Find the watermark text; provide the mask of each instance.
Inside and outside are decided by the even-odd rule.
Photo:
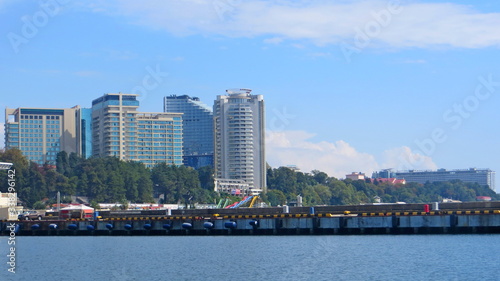
[[[8,260],[7,265],[8,263],[8,271],[12,273],[16,273],[16,234],[17,222],[11,222],[7,225],[7,229],[9,232],[9,237],[7,241],[9,253],[7,254]],[[16,209],[17,202],[16,189],[16,169],[10,169],[6,172],[8,172],[8,195],[9,193],[8,202],[8,210],[9,216],[13,216],[13,215],[17,214]]]

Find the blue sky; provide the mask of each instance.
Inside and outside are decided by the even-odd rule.
[[[321,170],[332,176],[341,177],[353,171],[370,172],[384,168],[407,169],[436,169],[489,168],[500,172],[499,154],[500,84],[500,4],[496,1],[314,1],[297,0],[255,1],[226,0],[144,1],[77,1],[61,0],[27,1],[0,0],[0,51],[0,73],[3,84],[0,105],[4,107],[90,107],[91,100],[107,92],[141,93],[141,111],[162,112],[162,97],[172,94],[185,94],[196,96],[211,107],[216,96],[231,88],[251,88],[254,94],[263,94],[266,102],[267,160],[271,166],[296,165],[304,171]]]

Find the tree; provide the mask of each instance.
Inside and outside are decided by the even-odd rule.
[[[209,166],[205,166],[198,169],[198,175],[201,187],[201,188],[212,191],[214,190],[214,169]]]
[[[106,202],[105,200],[106,198],[104,192],[106,188],[102,181],[99,178],[96,173],[96,172],[93,171],[88,174],[89,180],[88,178],[89,185],[88,196],[95,199],[98,202]]]
[[[188,203],[190,196],[186,196],[196,189],[201,187],[199,180],[197,171],[191,168],[192,167],[182,166],[168,165],[164,163],[161,163],[152,168],[152,179],[154,186],[157,188],[157,192],[163,193],[165,196],[165,202],[172,203]]]
[[[74,175],[76,167],[84,160],[83,158],[78,156],[76,153],[73,152],[69,154],[68,161],[69,171],[70,175],[68,175],[68,177]]]
[[[282,191],[278,190],[271,190],[273,189],[269,190],[268,191],[266,194],[267,199],[271,206],[285,205],[286,203],[286,197],[284,193]]]
[[[314,170],[310,172],[312,173],[314,178],[318,184],[325,184],[327,183],[328,175],[326,173],[316,170]]]
[[[267,185],[269,189],[274,189],[279,190],[286,194],[287,193],[297,193],[297,179],[295,171],[285,167],[280,167],[277,169],[272,169],[270,172],[268,169],[268,176],[271,177],[267,179]]]
[[[106,185],[107,186],[105,199],[109,202],[120,202],[126,199],[126,191],[124,185],[124,179],[119,174],[115,173],[110,173],[107,178]]]
[[[316,184],[318,185],[313,186],[313,188],[316,193],[319,197],[321,199],[319,204],[324,204],[328,205],[332,196],[332,194],[330,190],[327,186],[320,184]]]
[[[22,153],[19,149],[13,148],[14,149],[9,149],[4,152],[0,152],[0,161],[3,162],[14,163],[10,170],[15,170],[15,176],[14,174],[15,184],[15,189],[18,194],[18,197],[22,198],[19,194],[26,193],[27,183],[29,180],[28,172],[29,174],[29,163]],[[0,180],[0,192],[8,192],[9,187],[7,179],[7,170],[0,170],[0,178],[3,180]]]
[[[121,199],[119,203],[120,203],[120,209],[123,210],[127,210],[129,206],[128,200],[127,202],[125,199]]]
[[[303,198],[303,202],[304,206],[309,206],[322,205],[323,203],[323,201],[316,191],[313,186],[307,186],[302,190]]]
[[[89,182],[88,177],[86,172],[84,172],[79,176],[81,177],[77,177],[77,189],[76,194],[78,194],[88,196],[88,195],[90,191],[89,186]]]
[[[95,200],[92,200],[90,203],[90,207],[94,208],[96,210],[100,209],[99,203]]]
[[[352,184],[347,184],[342,181],[336,180],[328,183],[328,187],[329,186],[332,193],[332,198],[331,196],[330,204],[335,205],[351,205],[360,203],[358,199],[357,192]]]
[[[213,169],[207,166],[197,170],[184,166],[172,166],[164,163],[156,165],[153,169],[149,169],[139,162],[122,161],[115,157],[83,159],[74,153],[69,154],[62,152],[58,154],[56,169],[47,164],[41,166],[27,160],[18,149],[9,149],[0,153],[0,161],[15,163],[11,169],[15,170],[16,192],[23,205],[30,207],[46,198],[51,202],[59,190],[63,196],[77,195],[90,197],[91,202],[129,202],[148,203],[153,202],[153,191],[158,194],[165,194],[165,202],[191,204],[196,202],[203,203],[212,203],[219,199],[229,195],[219,194],[213,191]],[[393,185],[381,182],[342,180],[330,177],[326,173],[316,170],[309,174],[295,171],[285,167],[274,169],[267,167],[267,185],[269,189],[268,194],[262,194],[261,198],[273,205],[281,205],[286,204],[287,199],[295,199],[297,194],[303,195],[305,205],[321,205],[325,204],[340,205],[356,204],[371,202],[376,195],[387,203],[402,201],[409,203],[425,203],[438,201],[442,198],[450,198],[464,201],[475,201],[477,196],[490,196],[494,200],[500,200],[500,196],[488,187],[473,183],[465,183],[457,180],[446,182],[438,182],[422,184],[410,183],[403,185]],[[7,181],[0,181],[0,192],[8,192]],[[7,178],[7,171],[0,169],[0,177]],[[229,196],[234,200],[238,198]]]
[[[124,182],[126,193],[126,198],[132,202],[137,202],[139,198],[139,194],[138,185],[139,181],[138,180],[139,175],[135,173],[129,173],[124,176],[125,178]]]
[[[137,182],[137,186],[138,194],[137,201],[143,203],[149,203],[153,202],[153,183],[149,175],[145,174],[143,174],[138,178]]]
[[[33,204],[33,209],[38,210],[44,210],[46,209],[46,205],[45,203],[41,201],[38,201]]]
[[[65,151],[61,151],[57,154],[56,159],[56,168],[57,172],[64,175],[68,175],[70,171],[68,155]]]

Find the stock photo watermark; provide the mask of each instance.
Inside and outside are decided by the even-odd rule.
[[[144,101],[148,95],[148,93],[156,89],[163,82],[166,77],[168,77],[168,73],[161,71],[159,63],[158,65],[157,63],[154,70],[151,66],[147,66],[145,69],[147,73],[142,79],[140,85],[136,86],[131,90],[131,94],[138,94],[139,96],[138,101]]]
[[[291,120],[296,118],[296,116],[288,113],[286,107],[283,107],[281,111],[274,109],[272,111],[274,115],[271,119],[270,122],[269,129],[272,131],[282,131],[286,128],[285,127],[289,125]]]
[[[39,33],[41,29],[48,25],[50,19],[55,17],[60,14],[63,6],[70,2],[67,0],[47,0],[40,2],[39,9],[34,13],[30,15],[25,15],[21,17],[22,25],[18,32],[9,32],[7,35],[7,39],[8,39],[13,50],[16,54],[20,52],[20,47],[25,44],[28,44],[30,40],[34,38]]]
[[[15,274],[16,272],[16,234],[17,222],[8,222],[6,229],[8,230],[9,236],[7,240],[8,247],[8,252],[7,256],[8,260],[7,262],[8,268],[8,272]],[[7,169],[8,195],[8,213],[10,217],[16,214],[17,197],[16,194],[16,169]]]
[[[438,127],[434,128],[428,137],[421,139],[416,139],[414,143],[418,149],[415,154],[418,154],[426,156],[432,156],[439,145],[444,143],[448,138],[447,132],[450,130],[458,130],[463,124],[465,120],[471,118],[472,114],[479,109],[481,104],[490,99],[500,86],[500,80],[494,81],[494,74],[488,74],[487,77],[482,76],[478,77],[478,82],[473,93],[464,98],[461,102],[453,104],[449,109],[445,110],[442,116],[445,124],[448,124],[449,128]],[[424,157],[414,157],[410,154],[409,159],[404,159],[401,154],[400,160],[406,170],[410,170],[419,165],[424,161]]]
[[[135,278],[132,278],[130,273],[124,266],[123,268],[122,266],[121,271],[116,270],[112,270],[113,279],[111,280],[116,281],[122,281],[135,280]]]
[[[290,121],[296,118],[296,116],[292,114],[288,113],[287,108],[283,107],[281,111],[275,108],[272,111],[273,115],[268,124],[269,124],[266,129],[265,137],[267,142],[272,141],[275,136],[275,134],[273,133],[281,132],[285,131],[285,128],[290,125]]]
[[[218,16],[220,20],[224,21],[225,20],[235,13],[237,8],[242,2],[242,0],[214,0],[213,2],[212,0],[212,5]]]
[[[343,42],[340,45],[341,50],[344,57],[349,64],[351,61],[351,56],[354,54],[359,54],[364,48],[368,47],[371,41],[380,35],[384,28],[386,28],[391,24],[393,17],[401,13],[403,9],[399,0],[395,0],[388,3],[385,8],[376,12],[371,12],[371,20],[365,23],[364,28],[356,27],[355,30],[355,35],[351,44]]]

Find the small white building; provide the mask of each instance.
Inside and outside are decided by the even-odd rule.
[[[346,175],[346,179],[350,179],[354,181],[357,180],[364,180],[365,178],[365,174],[360,172],[359,173],[357,172],[353,172],[350,174]]]
[[[17,220],[20,213],[22,213],[22,206],[17,206],[17,193],[1,193],[0,191],[0,220]]]
[[[17,199],[17,192],[1,193],[0,191],[0,220],[17,220],[19,215],[22,211],[22,207],[17,205],[18,200]],[[11,168],[13,164],[12,163],[0,162],[0,169],[6,170]]]
[[[263,191],[260,189],[250,188],[249,184],[243,180],[239,179],[230,179],[214,178],[214,191],[221,193],[225,193],[237,196],[257,195]]]

